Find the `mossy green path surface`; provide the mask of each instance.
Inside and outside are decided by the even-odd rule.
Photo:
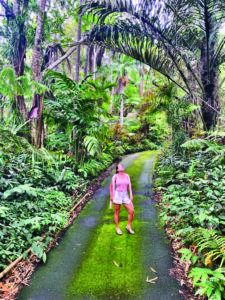
[[[39,267],[33,276],[30,287],[24,288],[19,296],[19,299],[69,299],[143,299],[160,300],[181,299],[177,282],[168,275],[168,269],[172,267],[169,247],[164,233],[159,223],[157,211],[151,198],[152,192],[151,180],[152,176],[152,167],[155,153],[149,151],[140,154],[130,155],[123,160],[126,172],[130,175],[134,194],[134,200],[135,214],[133,224],[135,235],[128,234],[125,229],[127,222],[127,211],[121,206],[120,219],[120,226],[123,232],[122,236],[116,235],[113,217],[113,209],[109,210],[109,187],[111,176],[106,179],[102,187],[84,209],[81,214],[67,232],[58,246],[49,253],[47,263]],[[154,284],[146,282],[146,278],[151,278],[158,277]],[[156,269],[157,274],[150,269]]]

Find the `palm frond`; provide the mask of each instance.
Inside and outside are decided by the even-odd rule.
[[[169,57],[167,52],[163,48],[160,42],[156,43],[153,37],[151,38],[150,34],[146,35],[145,31],[146,30],[136,23],[136,26],[131,27],[131,20],[117,20],[117,25],[107,25],[101,26],[97,25],[88,33],[88,38],[91,43],[98,44],[110,49],[127,55],[150,66],[152,68],[158,71],[175,83],[187,92],[187,88],[183,85],[183,86],[178,82],[177,77],[175,73],[175,68],[184,73],[182,62],[180,57],[174,53],[171,52]],[[187,80],[184,81],[187,83]]]
[[[54,79],[57,83],[57,85],[59,85],[61,90],[66,91],[68,90],[72,91],[76,91],[78,88],[78,86],[76,82],[71,79],[65,74],[51,70],[49,70],[46,74],[48,77]]]

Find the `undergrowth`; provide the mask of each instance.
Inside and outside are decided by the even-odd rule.
[[[9,129],[1,128],[0,139],[0,222],[0,272],[8,265],[22,254],[26,257],[26,253],[24,251],[31,247],[32,251],[45,261],[46,257],[45,251],[50,241],[66,224],[69,217],[68,213],[85,190],[88,184],[104,170],[112,164],[114,160],[124,154],[144,150],[148,148],[156,148],[155,144],[148,142],[131,146],[126,143],[122,144],[112,143],[98,154],[92,156],[87,154],[85,159],[78,162],[73,156],[64,154],[62,151],[50,151],[43,148],[38,150],[31,146],[27,140]],[[89,152],[93,149],[88,148]]]
[[[157,165],[157,177],[155,180],[156,191],[162,194],[160,206],[161,210],[161,217],[164,223],[170,227],[172,234],[172,238],[178,241],[182,241],[183,248],[178,251],[181,255],[181,260],[185,260],[191,263],[189,272],[189,276],[192,280],[197,294],[206,296],[212,300],[216,299],[220,300],[225,298],[225,232],[225,162],[224,157],[225,147],[209,141],[201,140],[187,142],[183,145],[184,155],[178,155],[169,150],[165,150],[158,158]]]

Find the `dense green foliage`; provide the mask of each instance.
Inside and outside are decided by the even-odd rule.
[[[90,141],[86,140],[87,148],[83,154],[82,159],[77,160],[75,156],[63,154],[62,150],[53,152],[45,149],[36,149],[31,146],[26,139],[17,135],[11,130],[1,127],[0,142],[1,149],[0,156],[0,194],[1,198],[0,211],[1,240],[0,247],[1,259],[0,264],[0,269],[3,269],[9,262],[14,260],[22,253],[30,247],[32,247],[32,251],[45,261],[46,257],[45,250],[48,245],[51,238],[54,238],[55,234],[66,225],[69,217],[68,212],[75,204],[79,196],[85,189],[88,183],[101,172],[107,168],[113,161],[121,155],[147,149],[155,149],[156,145],[147,140],[140,144],[129,144],[129,139],[124,137],[127,142],[115,141],[110,143],[102,149],[102,145],[99,153],[94,152],[94,158],[92,154],[93,146]],[[78,188],[79,194],[76,198],[73,195]],[[44,238],[41,242],[35,243],[40,240],[44,233]],[[86,154],[90,151],[90,157]],[[57,143],[55,147],[57,150]]]
[[[225,238],[225,149],[224,86],[225,38],[224,34],[225,4],[221,0],[143,1],[121,0],[49,1],[46,6],[45,1],[22,0],[18,1],[1,1],[0,50],[0,265],[0,272],[12,261],[29,248],[45,261],[47,245],[68,222],[70,210],[86,190],[89,183],[123,155],[136,152],[166,148],[158,158],[155,185],[162,198],[160,205],[162,220],[170,226],[173,238],[182,242],[184,247],[180,250],[181,260],[191,261],[190,277],[198,294],[205,295],[212,300],[225,298]],[[81,40],[84,45],[74,45],[75,39]],[[74,287],[82,289],[81,283],[77,281]],[[99,251],[96,247],[92,260]]]
[[[225,203],[225,161],[224,159],[225,147],[208,140],[197,140],[190,140],[181,146],[184,150],[183,155],[174,154],[167,150],[158,158],[157,167],[157,177],[155,181],[156,189],[162,193],[162,201],[160,205],[162,220],[167,223],[173,233],[172,238],[182,242],[185,247],[179,251],[182,255],[182,260],[191,261],[191,270],[189,276],[193,278],[193,282],[198,294],[206,294],[209,299],[223,299],[225,295],[225,256],[224,252],[225,242],[224,234],[225,230],[225,213],[224,209]]]

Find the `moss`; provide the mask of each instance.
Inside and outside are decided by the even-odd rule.
[[[118,296],[119,299],[133,297],[138,294],[140,295],[140,290],[144,290],[144,286],[143,273],[144,275],[142,256],[140,245],[142,242],[144,232],[143,229],[144,224],[140,221],[138,217],[134,217],[133,225],[136,235],[130,235],[126,232],[125,228],[127,224],[127,212],[124,207],[121,207],[120,216],[120,227],[124,233],[121,237],[115,234],[115,225],[113,219],[114,211],[107,209],[103,218],[84,256],[81,264],[76,273],[73,277],[69,286],[69,295],[83,296],[101,299],[110,299],[111,294],[115,300]],[[130,174],[133,190],[138,190],[138,181],[144,165],[147,159],[152,156],[156,152],[148,151],[140,154],[140,155],[125,172]],[[134,195],[135,216],[141,215],[141,209],[138,204],[142,199],[142,196]]]
[[[139,177],[145,164],[147,159],[148,159],[152,156],[157,154],[159,152],[157,151],[145,151],[147,152],[142,152],[138,158],[139,159],[134,160],[131,166],[124,171],[127,173],[128,173],[131,179],[131,181],[133,189],[139,188],[138,187],[138,183]],[[151,173],[150,176],[151,178]]]

